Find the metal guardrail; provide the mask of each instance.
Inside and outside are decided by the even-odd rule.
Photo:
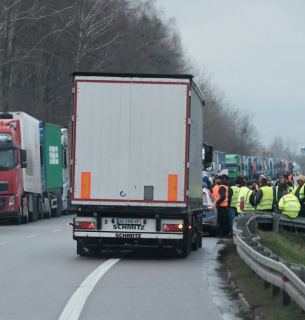
[[[305,310],[305,268],[303,265],[288,263],[272,253],[269,249],[263,246],[259,242],[259,236],[255,235],[257,223],[265,223],[272,224],[273,230],[276,231],[282,226],[290,226],[305,229],[305,218],[299,218],[291,219],[284,215],[273,213],[256,211],[254,212],[243,212],[235,218],[233,225],[233,232],[234,236],[233,240],[237,247],[237,251],[239,255],[249,267],[261,277],[265,282],[265,289],[273,285],[273,295],[279,294],[281,288],[283,291],[283,305],[290,305],[290,297],[300,306],[302,310]]]

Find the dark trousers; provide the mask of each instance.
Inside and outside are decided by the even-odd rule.
[[[234,219],[237,214],[237,208],[235,207],[228,207],[228,215],[229,223],[230,233],[234,232],[233,231],[233,223]]]
[[[228,207],[218,206],[217,207],[218,212],[217,219],[217,223],[218,221],[220,235],[224,235],[225,236],[229,234],[229,229],[230,231],[228,212]]]
[[[303,204],[303,206],[302,204],[299,212],[298,217],[305,217],[305,204]]]

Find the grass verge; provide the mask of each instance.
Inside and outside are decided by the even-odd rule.
[[[305,316],[299,306],[292,300],[290,306],[283,306],[282,302],[283,296],[281,291],[275,298],[272,293],[272,287],[264,289],[264,281],[257,276],[244,262],[237,253],[235,244],[231,241],[224,243],[224,248],[220,251],[219,259],[221,263],[220,271],[225,277],[230,271],[230,279],[238,289],[238,292],[242,293],[250,306],[250,310],[247,314],[243,314],[243,319],[255,319],[256,315],[260,319],[277,320],[305,320]],[[278,233],[270,232],[265,232],[259,231],[261,239],[260,243],[269,248],[274,253],[289,262],[305,264],[305,235],[301,234],[296,234],[283,231]],[[232,294],[237,294],[236,292]]]

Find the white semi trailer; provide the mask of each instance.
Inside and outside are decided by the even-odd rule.
[[[77,214],[73,222],[73,237],[77,242],[77,254],[82,255],[90,255],[98,253],[104,248],[129,246],[156,247],[170,247],[182,256],[187,256],[191,249],[196,250],[202,246],[201,226],[202,222],[202,190],[201,185],[203,126],[203,96],[190,75],[113,74],[76,72],[72,74],[74,98],[73,115],[72,178],[71,201],[68,208],[69,212]]]

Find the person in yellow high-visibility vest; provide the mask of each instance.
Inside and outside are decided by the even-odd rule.
[[[267,181],[264,177],[261,181],[261,185],[255,196],[255,200],[256,210],[261,211],[273,211],[273,189],[267,185]]]
[[[301,206],[297,197],[290,193],[286,191],[285,191],[282,198],[280,200],[278,204],[278,209],[279,209],[281,213],[286,215],[290,218],[295,218],[298,216]]]
[[[294,194],[299,200],[301,207],[299,214],[299,216],[304,217],[305,217],[305,177],[302,175],[300,175],[297,179],[297,184],[294,189]]]
[[[238,197],[239,191],[242,184],[242,179],[239,177],[235,178],[237,179],[231,178],[228,182],[228,212],[229,222],[230,228],[229,237],[232,237],[233,233],[233,223],[234,219],[237,214],[237,208],[236,208]]]
[[[247,211],[253,211],[255,210],[254,203],[254,196],[255,192],[253,189],[255,188],[252,180],[248,180],[246,183],[246,186],[241,186],[239,191],[236,208],[237,208],[237,212],[239,213],[242,211],[240,210]],[[243,207],[242,209],[242,205],[243,203]]]

